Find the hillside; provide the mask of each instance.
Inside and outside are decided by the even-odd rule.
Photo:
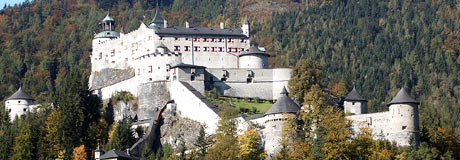
[[[380,1],[364,0],[214,0],[164,0],[159,3],[163,14],[171,25],[183,25],[187,19],[192,25],[217,27],[220,22],[225,22],[226,27],[239,26],[244,16],[248,15],[251,22],[251,33],[253,42],[266,48],[271,57],[270,61],[271,67],[293,67],[299,59],[310,58],[319,62],[323,67],[325,86],[332,86],[338,82],[344,82],[349,87],[354,85],[363,96],[369,100],[369,108],[371,112],[388,110],[386,105],[401,87],[406,87],[415,98],[421,102],[419,109],[422,141],[435,141],[433,137],[440,131],[439,127],[451,129],[460,134],[460,2],[456,0],[409,1],[387,0]],[[96,32],[100,31],[98,23],[109,10],[117,22],[116,31],[120,30],[123,25],[126,33],[138,28],[141,23],[149,23],[153,17],[156,5],[156,0],[117,0],[42,1],[36,0],[0,10],[0,98],[4,101],[10,95],[22,84],[24,90],[36,99],[38,103],[49,102],[70,104],[74,100],[72,96],[65,97],[67,91],[81,91],[85,89],[90,69],[91,40]],[[80,116],[81,126],[87,127],[103,115],[96,114],[94,110],[79,110],[85,117]],[[77,99],[76,105],[82,105],[89,108],[98,103],[92,97],[87,95],[79,95],[87,99]],[[50,110],[37,118],[42,122],[53,121]],[[12,146],[14,139],[13,133],[10,138],[0,138],[1,142]],[[0,148],[7,155],[12,152],[12,148]],[[36,128],[30,132],[39,131],[40,124],[33,124]],[[79,136],[75,135],[72,140],[78,145]],[[68,86],[79,86],[67,90]],[[65,111],[75,112],[71,108]],[[70,117],[66,122],[73,122]],[[20,127],[12,132],[17,133]],[[40,146],[41,141],[34,145]],[[68,148],[75,146],[64,146]]]

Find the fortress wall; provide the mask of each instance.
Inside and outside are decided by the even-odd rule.
[[[215,133],[216,129],[217,129],[217,125],[219,118],[217,111],[213,110],[214,106],[208,102],[206,98],[197,91],[192,88],[191,86],[187,86],[186,82],[172,81],[171,84],[171,97],[176,97],[175,102],[177,105],[177,111],[180,111],[181,116],[186,117],[199,122],[207,125],[206,132],[209,134]]]
[[[223,96],[238,97],[258,97],[264,99],[273,99],[273,80],[272,82],[273,75],[273,71],[270,69],[217,69],[214,68],[210,69],[206,69],[206,76],[205,83],[212,83],[207,87],[212,88],[216,88]],[[222,74],[223,75],[224,74],[228,75],[224,82]],[[252,74],[249,76],[247,75]],[[247,79],[250,78],[250,80]]]
[[[205,66],[209,68],[238,68],[238,59],[237,54],[241,53],[243,49],[249,48],[249,42],[246,38],[242,43],[240,38],[235,38],[223,36],[214,36],[180,35],[162,35],[162,38],[158,37],[158,41],[162,43],[168,47],[172,51],[179,52],[183,54],[182,58],[182,62],[187,64],[191,64]],[[229,38],[233,38],[232,42],[229,42]],[[222,38],[222,43],[217,41]],[[189,48],[186,51],[186,45]],[[213,42],[210,41],[214,38]],[[230,47],[233,50],[229,50]],[[206,38],[206,41],[203,40]]]
[[[269,158],[276,154],[279,150],[281,146],[280,143],[282,139],[283,127],[287,119],[292,118],[294,118],[295,114],[273,114],[269,115],[266,115],[265,118],[263,133],[264,139],[265,140],[264,149],[267,153],[268,157]]]
[[[177,80],[181,81],[186,82],[192,86],[193,88],[199,92],[204,95],[205,91],[204,79],[205,79],[205,72],[204,68],[198,68],[182,67],[178,67],[173,69],[173,80]],[[194,74],[194,80],[192,80],[192,71]],[[175,75],[175,79],[174,77]]]
[[[137,83],[145,83],[155,81],[162,81],[166,80],[169,75],[170,70],[170,66],[176,65],[177,64],[181,62],[181,60],[180,55],[176,54],[169,53],[165,54],[160,54],[157,53],[153,54],[147,54],[143,56],[136,59],[135,62],[134,68],[136,73]]]
[[[389,126],[390,120],[389,113],[388,111],[386,112],[372,113],[366,114],[362,114],[356,115],[346,116],[346,118],[352,121],[352,127],[356,134],[360,132],[360,128],[365,128],[367,127],[371,129],[375,139],[376,138],[383,135],[385,137],[381,137],[383,138],[387,137],[389,134]]]
[[[135,77],[133,77],[123,81],[98,89],[99,94],[102,100],[108,99],[112,97],[116,92],[125,91],[127,91],[133,94],[133,95],[137,95],[137,90]]]
[[[153,112],[155,107],[160,107],[164,105],[165,103],[171,99],[170,95],[170,91],[169,89],[171,84],[167,81],[157,81],[153,82],[143,83],[138,86],[137,85],[138,94],[137,92],[138,102],[138,108],[137,115],[139,120],[148,119],[154,117]],[[134,85],[133,88],[137,88]],[[137,83],[132,83],[135,84]]]
[[[284,86],[289,92],[288,82],[291,76],[291,73],[292,69],[288,68],[274,68],[276,69],[271,69],[273,72],[273,81],[272,85],[273,91],[272,93],[273,99],[277,99],[280,95],[281,92]]]

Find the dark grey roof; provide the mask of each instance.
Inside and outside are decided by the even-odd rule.
[[[135,159],[139,159],[131,156],[130,156],[125,152],[118,150],[112,150],[110,151],[109,151],[102,155],[101,156],[100,158],[102,159],[119,158]]]
[[[103,22],[112,21],[116,21],[111,17],[110,12],[111,11],[109,11],[105,18],[104,17]]]
[[[228,36],[247,37],[245,36],[240,28],[223,28],[225,29],[218,28],[198,27],[189,27],[189,28],[177,26],[168,26],[167,28],[159,27],[149,26],[149,28],[154,29],[156,34],[163,35],[198,35],[203,36],[201,35],[210,36]]]
[[[161,43],[157,45],[157,48],[162,48],[169,49],[162,43]]]
[[[152,20],[150,23],[150,25],[153,24],[161,24],[165,21],[164,20],[160,12],[160,9],[157,3],[157,7],[154,18]]]
[[[248,55],[259,54],[269,56],[269,55],[265,53],[266,52],[260,50],[259,48],[255,46],[251,46],[248,50],[243,52],[240,54],[238,55],[241,56]]]
[[[181,63],[176,65],[171,66],[171,68],[177,68],[175,67],[183,68],[181,67],[196,68],[206,68],[203,66],[196,65],[188,64]]]
[[[114,31],[104,31],[102,32],[101,32],[95,35],[95,38],[118,38],[120,37],[119,33],[118,33]]]
[[[272,114],[289,113],[297,113],[300,109],[299,105],[297,105],[289,96],[288,98],[288,93],[285,87],[284,86],[281,93],[280,93],[281,95],[277,100],[273,106],[264,114],[267,115]]]
[[[21,89],[23,88],[21,86],[14,94],[7,99],[8,100],[24,99],[25,100],[35,100],[25,92]]]
[[[387,105],[398,104],[402,104],[413,103],[418,104],[418,101],[417,101],[409,95],[405,89],[406,88],[401,88],[399,92],[397,94]]]
[[[245,120],[251,120],[260,118],[264,116],[264,114],[259,114],[255,115],[243,117]]]
[[[346,96],[344,100],[347,101],[368,101],[363,97],[357,92],[355,86],[352,91]]]

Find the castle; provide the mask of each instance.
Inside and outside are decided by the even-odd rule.
[[[153,119],[155,109],[173,98],[175,108],[180,115],[196,121],[207,126],[206,133],[212,133],[216,131],[219,118],[217,107],[212,105],[203,95],[205,91],[215,88],[225,97],[257,98],[276,101],[274,105],[264,114],[250,117],[237,117],[240,121],[239,129],[243,129],[249,122],[256,123],[265,127],[262,131],[264,148],[269,156],[275,154],[280,147],[279,142],[281,138],[284,121],[290,118],[294,118],[301,107],[288,97],[287,84],[290,78],[291,68],[280,68],[270,69],[268,63],[269,54],[265,53],[265,49],[250,45],[250,24],[246,16],[240,28],[227,28],[221,23],[220,28],[192,27],[186,21],[185,27],[179,26],[169,26],[158,10],[150,24],[141,24],[138,29],[126,34],[122,28],[120,33],[114,31],[115,21],[109,13],[102,21],[102,32],[96,34],[92,42],[93,48],[91,56],[91,74],[88,87],[103,100],[107,100],[117,93],[125,90],[138,98],[138,108],[123,108],[116,112],[115,121],[127,116],[136,117],[139,121]],[[353,129],[358,132],[360,128],[370,127],[376,137],[396,141],[398,145],[407,146],[412,136],[418,143],[418,113],[417,102],[403,89],[388,103],[389,111],[376,113],[367,113],[367,100],[360,95],[354,88],[346,97],[344,103],[344,112],[353,114],[346,117],[353,121]],[[6,108],[12,117],[24,114],[33,103],[33,99],[20,89],[6,101]],[[110,152],[114,155],[119,152]]]

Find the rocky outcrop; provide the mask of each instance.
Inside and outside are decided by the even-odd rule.
[[[180,146],[183,139],[187,148],[187,150],[195,148],[194,144],[199,134],[201,124],[199,122],[183,117],[176,113],[174,109],[168,109],[163,115],[164,119],[164,123],[161,127],[161,143],[164,144],[166,143],[171,144],[175,151],[175,152],[179,152]]]

